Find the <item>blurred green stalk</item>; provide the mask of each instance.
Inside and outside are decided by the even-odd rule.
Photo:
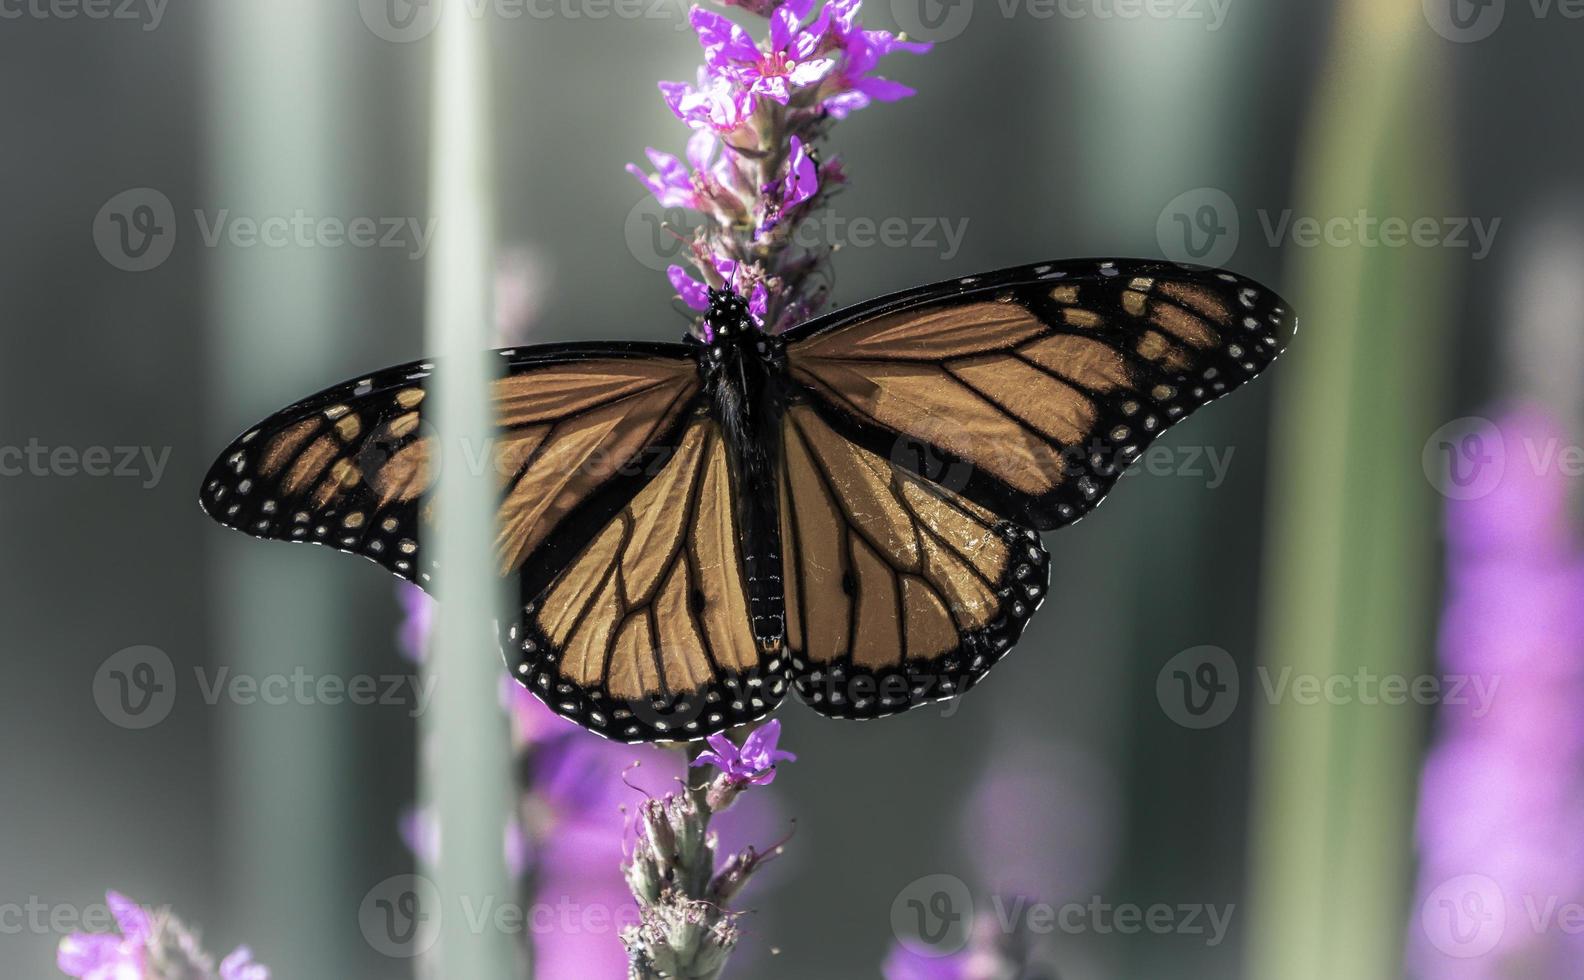
[[[1450,339],[1443,251],[1432,248],[1355,244],[1312,247],[1298,254],[1290,297],[1305,324],[1279,370],[1283,386],[1274,432],[1270,551],[1262,648],[1264,677],[1274,686],[1288,668],[1292,676],[1414,675],[1429,669],[1437,501],[1420,465],[1422,444],[1431,430]],[[1287,696],[1270,705],[1259,677],[1249,693],[1263,708],[1257,731],[1247,975],[1267,980],[1400,978],[1412,859],[1411,819],[1423,718],[1420,708],[1358,703],[1302,705]],[[1362,209],[1377,218],[1438,217],[1455,212],[1443,192],[1447,152],[1432,45],[1439,42],[1422,17],[1419,0],[1343,0],[1300,167],[1297,217],[1354,219]]]
[[[437,229],[427,271],[427,345],[440,359],[431,394],[442,457],[441,490],[436,496],[436,531],[428,545],[439,566],[436,628],[426,667],[436,678],[434,704],[419,725],[426,768],[420,783],[441,829],[440,854],[431,872],[441,898],[441,932],[433,961],[437,977],[498,980],[514,975],[517,964],[511,938],[493,926],[487,912],[513,900],[503,857],[503,827],[510,803],[510,743],[497,695],[502,668],[492,627],[501,582],[493,570],[492,547],[495,490],[489,452],[493,432],[488,412],[489,358],[495,247],[485,18],[471,16],[466,5],[452,3],[444,7],[436,30],[431,123],[431,212]]]
[[[346,787],[359,719],[354,713],[301,704],[239,706],[222,701],[216,710],[222,751],[225,909],[230,931],[246,935],[263,951],[277,976],[348,976],[367,950],[347,924],[368,886],[349,857],[365,832]],[[363,138],[367,124],[346,98],[353,69],[341,50],[353,29],[344,17],[315,0],[277,0],[271,3],[225,3],[206,8],[210,170],[200,205],[210,216],[226,213],[258,219],[272,215],[343,213],[342,187],[358,178],[344,148]],[[203,251],[214,285],[209,315],[215,327],[213,404],[222,408],[208,444],[218,446],[291,396],[319,388],[347,342],[346,313],[353,304],[354,258],[347,249],[217,247]],[[355,668],[354,635],[334,561],[309,560],[295,549],[259,546],[240,535],[217,534],[216,621],[224,626],[211,665],[238,677],[264,678],[305,667],[316,675],[346,674]],[[197,249],[195,235],[181,247]]]

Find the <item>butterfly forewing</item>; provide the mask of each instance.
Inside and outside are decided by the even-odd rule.
[[[819,712],[836,717],[875,718],[962,693],[980,680],[1017,639],[1046,592],[1049,561],[1036,532],[1016,525],[842,437],[808,406],[793,406],[785,416],[781,504],[788,645],[800,697]]]
[[[1273,292],[1234,274],[1158,262],[1113,260],[1035,266],[934,286],[815,320],[789,334],[788,358],[793,380],[840,431],[879,454],[948,485],[1006,518],[1046,530],[1071,524],[1097,505],[1120,475],[1157,436],[1202,405],[1249,381],[1274,359],[1294,327],[1289,309]]]
[[[217,521],[259,537],[320,543],[365,556],[428,589],[435,571],[422,546],[431,496],[443,465],[489,467],[502,492],[497,518],[496,561],[503,576],[530,564],[550,539],[580,536],[578,514],[607,512],[628,500],[648,479],[644,455],[663,452],[693,403],[699,388],[695,364],[678,345],[563,345],[503,353],[508,367],[491,392],[498,430],[488,445],[441,453],[433,426],[425,422],[426,390],[434,365],[418,361],[328,389],[274,415],[236,440],[212,467],[201,493],[201,505]]]
[[[596,732],[621,741],[689,739],[762,717],[775,708],[786,691],[786,670],[779,650],[763,655],[751,629],[735,483],[720,425],[705,415],[689,421],[672,454],[655,477],[542,588],[525,576],[521,614],[506,632],[505,641],[519,678],[555,711]]]

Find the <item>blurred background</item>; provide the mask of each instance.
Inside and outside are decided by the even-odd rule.
[[[860,727],[784,706],[782,745],[799,755],[733,832],[764,846],[797,831],[752,901],[732,976],[862,978],[936,976],[963,943],[1026,944],[1029,977],[1570,977],[1584,969],[1584,638],[1576,505],[1584,458],[1584,134],[1574,125],[1584,24],[1566,3],[1441,0],[868,1],[863,21],[938,43],[930,55],[891,57],[884,70],[921,94],[858,114],[834,131],[851,183],[835,204],[838,304],[921,283],[1059,256],[1143,255],[1229,266],[1282,291],[1304,318],[1289,354],[1251,388],[1170,433],[1094,517],[1051,538],[1054,590],[1014,656],[962,702]],[[220,447],[258,418],[319,387],[423,355],[434,56],[424,5],[398,0],[224,0],[208,3],[30,1],[0,4],[6,222],[0,233],[0,614],[7,651],[0,706],[0,974],[50,977],[62,936],[109,928],[105,889],[176,910],[217,954],[245,942],[281,977],[411,977],[414,952],[370,928],[393,878],[411,873],[427,832],[415,811],[423,691],[399,633],[411,615],[388,575],[321,551],[259,544],[210,524],[196,508],[198,481]],[[650,146],[680,153],[684,131],[659,100],[656,79],[692,79],[699,51],[678,1],[469,2],[488,39],[501,332],[531,341],[677,337],[687,325],[661,270],[678,256],[624,165]],[[595,807],[612,829],[542,882],[537,902],[574,909],[504,929],[540,949],[542,978],[619,975],[619,804],[642,798],[618,786]],[[571,747],[571,772],[609,775],[635,753]],[[480,711],[505,743],[510,714]],[[907,241],[874,233],[902,220]],[[362,678],[379,696],[345,695]]]

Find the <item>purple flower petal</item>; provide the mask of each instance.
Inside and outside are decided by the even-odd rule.
[[[788,173],[781,192],[781,208],[783,212],[789,211],[815,196],[819,191],[818,171],[815,163],[801,139],[795,136],[791,139],[791,153],[788,164]]]
[[[799,63],[785,75],[793,85],[800,87],[811,85],[821,80],[834,68],[836,63],[833,59],[821,59]]]
[[[667,270],[668,277],[679,296],[687,306],[697,311],[707,311],[709,307],[708,287],[689,276],[685,269],[678,265],[670,265]]]
[[[778,52],[786,51],[796,35],[798,26],[801,19],[795,12],[784,6],[775,11],[770,18],[770,34],[772,50]]]
[[[108,906],[114,917],[121,933],[129,941],[141,944],[146,942],[153,933],[152,921],[147,910],[120,893],[110,890],[106,896]]]
[[[713,68],[722,69],[730,67],[733,62],[752,63],[758,60],[760,53],[758,47],[743,29],[723,15],[695,6],[690,11],[689,19],[705,50],[706,60]]]
[[[763,328],[768,306],[768,288],[760,282],[755,284],[749,299],[749,312],[758,322],[759,326]]]

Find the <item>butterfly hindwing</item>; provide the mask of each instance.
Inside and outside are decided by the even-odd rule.
[[[779,704],[787,686],[786,666],[778,649],[762,657],[751,626],[735,481],[719,423],[701,414],[687,423],[672,453],[654,478],[565,564],[552,562],[548,584],[523,576],[520,615],[506,629],[504,644],[518,678],[554,710],[603,736],[626,742],[695,738],[765,716]]]
[[[275,414],[234,441],[211,468],[201,492],[201,505],[218,522],[259,537],[319,543],[367,557],[408,580],[432,589],[434,568],[422,549],[431,495],[444,457],[454,465],[489,466],[501,491],[495,544],[498,569],[505,576],[525,566],[552,537],[578,534],[579,514],[620,506],[649,478],[642,456],[664,449],[699,392],[695,364],[681,345],[571,344],[501,351],[507,367],[490,392],[498,429],[488,446],[441,455],[434,427],[426,420],[427,390],[434,365],[416,361],[333,387]]]
[[[1290,310],[1278,296],[1253,281],[1226,272],[1139,260],[1092,260],[1033,266],[930,286],[828,315],[787,334],[791,377],[839,430],[873,451],[937,480],[1008,519],[1046,530],[1071,524],[1096,506],[1123,472],[1160,434],[1204,404],[1243,385],[1272,362],[1295,327]]]
[[[1037,532],[1012,523],[842,437],[808,406],[796,405],[785,416],[781,497],[783,565],[787,613],[787,642],[800,698],[822,714],[847,718],[874,718],[961,694],[980,680],[1019,638],[1030,616],[1043,600],[1048,582],[1048,559]]]

